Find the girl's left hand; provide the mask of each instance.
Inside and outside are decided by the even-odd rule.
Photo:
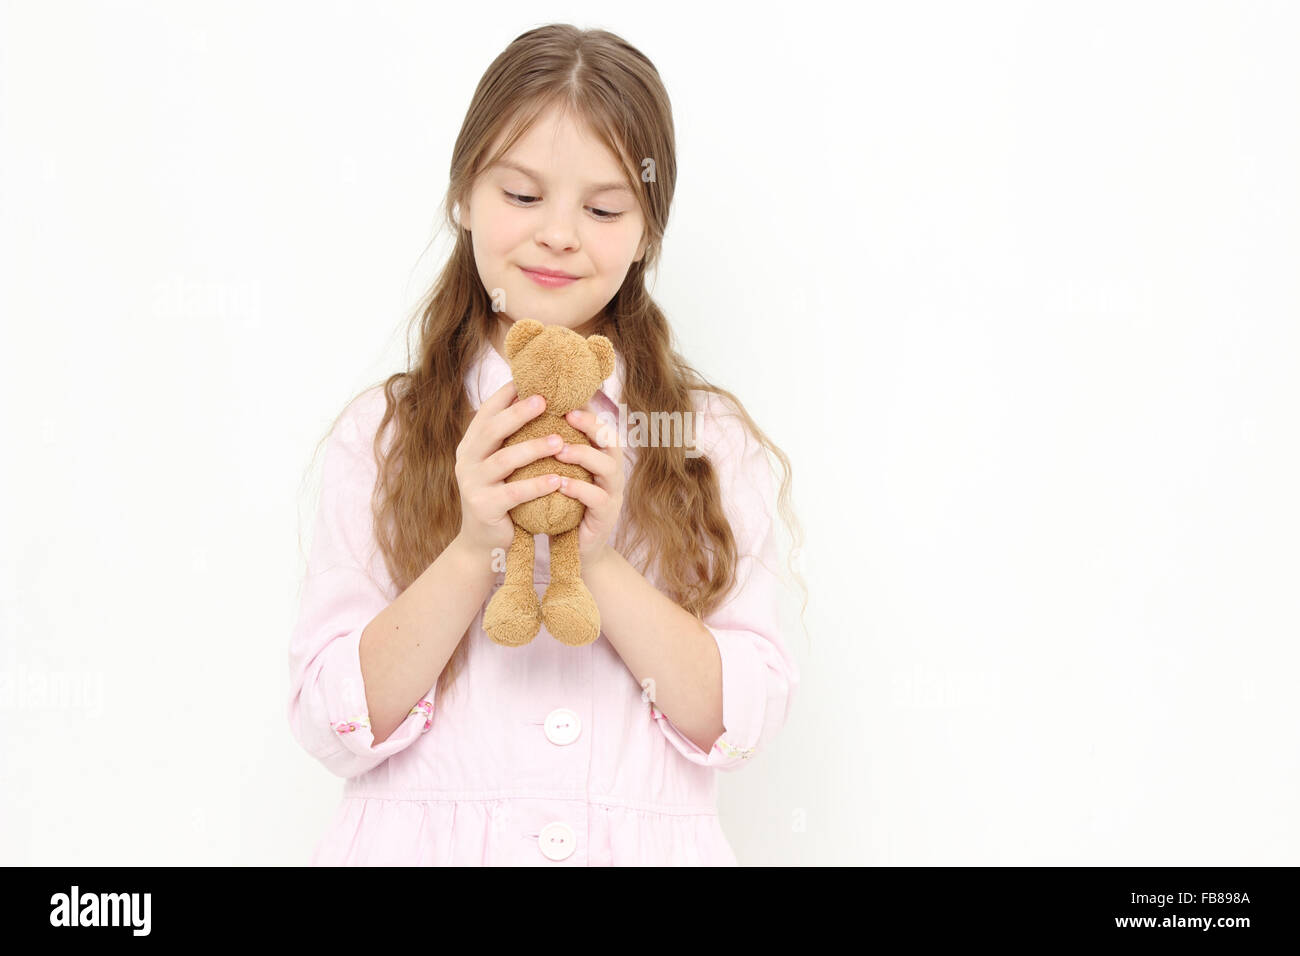
[[[568,444],[554,456],[559,460],[579,465],[593,475],[594,483],[570,478],[563,482],[558,490],[582,502],[585,506],[585,513],[579,527],[579,548],[580,558],[584,571],[614,553],[608,542],[617,524],[621,509],[625,481],[623,448],[618,444],[616,429],[598,419],[590,401],[585,408],[570,411],[565,417],[566,422],[587,436],[592,445]]]

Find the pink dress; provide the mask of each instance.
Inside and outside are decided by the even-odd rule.
[[[604,635],[585,647],[562,646],[543,625],[531,644],[515,648],[496,645],[481,628],[484,605],[471,625],[466,665],[444,698],[435,687],[412,705],[405,722],[377,747],[368,723],[358,647],[363,628],[397,596],[373,537],[369,500],[378,473],[370,450],[386,401],[379,386],[353,401],[328,440],[319,508],[289,654],[288,723],[302,749],[344,780],[341,802],[312,855],[310,865],[738,865],[716,809],[716,772],[747,767],[784,726],[800,677],[777,627],[780,561],[774,536],[775,482],[762,447],[712,393],[697,392],[696,446],[714,461],[740,553],[736,588],[704,622],[720,648],[725,732],[707,753],[686,738],[652,702]],[[465,377],[474,408],[512,378],[508,364],[489,346]],[[618,354],[615,371],[592,400],[616,422],[624,362]],[[549,579],[549,540],[536,537],[535,585],[540,599]],[[637,448],[626,448],[628,474]]]

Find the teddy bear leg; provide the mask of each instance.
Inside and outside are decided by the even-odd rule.
[[[541,601],[541,613],[547,628],[556,639],[569,646],[583,646],[596,640],[600,631],[600,617],[596,602],[582,579],[578,543],[579,528],[574,528],[570,531],[549,536],[551,560],[551,581]]]
[[[507,553],[505,581],[490,600],[484,614],[483,629],[494,642],[506,646],[521,646],[530,642],[539,631],[542,619],[540,604],[534,585],[534,542],[532,534],[517,525],[514,530],[514,539]]]

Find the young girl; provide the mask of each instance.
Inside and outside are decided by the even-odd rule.
[[[354,398],[329,433],[321,496],[290,654],[289,725],[302,747],[345,781],[342,803],[312,857],[313,865],[734,865],[738,862],[718,822],[715,771],[744,768],[785,725],[799,673],[778,629],[774,484],[766,447],[782,462],[781,511],[789,514],[790,465],[729,392],[706,383],[672,348],[668,323],[645,289],[644,276],[665,230],[676,174],[671,107],[656,70],[643,55],[615,35],[553,24],[521,35],[495,60],[478,86],[455,146],[445,210],[458,238],[449,261],[421,309],[420,363]],[[502,557],[512,540],[511,507],[546,494],[569,495],[586,505],[578,537],[583,580],[597,603],[602,632],[585,646],[562,645],[544,627],[521,647],[497,644],[483,631],[483,609],[504,580]],[[586,406],[566,416],[592,443],[561,448],[541,439],[506,446],[505,439],[544,410],[536,401],[518,401],[503,341],[514,321],[526,318],[608,338],[615,347],[615,369]],[[617,422],[624,413],[685,413],[697,442],[638,442],[605,425]],[[519,466],[548,457],[587,469],[594,481],[506,480]],[[536,538],[534,576],[539,598],[549,583],[549,540]]]

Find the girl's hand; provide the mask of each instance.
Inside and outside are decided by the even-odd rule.
[[[570,425],[587,435],[592,445],[566,445],[562,451],[554,453],[558,460],[579,465],[593,475],[594,483],[573,479],[565,479],[558,490],[582,502],[587,507],[579,528],[579,549],[581,564],[586,571],[615,552],[607,543],[616,526],[621,510],[625,481],[623,448],[618,444],[616,430],[601,422],[589,401],[585,408],[572,410],[564,417]]]
[[[514,523],[508,511],[517,505],[557,490],[559,486],[553,474],[510,482],[504,481],[514,470],[533,461],[554,454],[558,445],[550,447],[546,436],[502,447],[504,441],[544,410],[545,402],[539,395],[518,403],[516,386],[512,380],[483,402],[471,421],[456,451],[455,475],[458,483],[462,510],[461,525],[457,536],[473,553],[482,553],[486,568],[494,548],[508,549],[514,538]]]

